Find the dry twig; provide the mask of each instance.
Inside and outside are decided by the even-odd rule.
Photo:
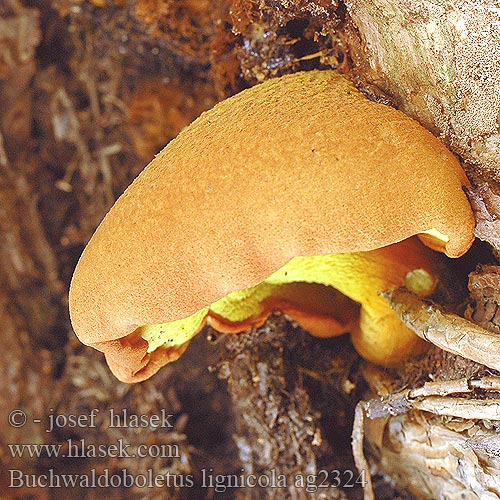
[[[493,333],[455,314],[445,313],[434,303],[420,298],[404,288],[397,288],[383,294],[402,321],[418,335],[442,349],[484,365],[495,370],[500,370],[500,336]]]

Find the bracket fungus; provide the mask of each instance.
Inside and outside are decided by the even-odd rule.
[[[453,258],[464,254],[473,242],[474,217],[462,187],[469,182],[455,157],[430,133],[413,120],[393,108],[370,101],[345,78],[333,71],[310,71],[274,78],[227,99],[203,114],[169,143],[121,196],[99,226],[80,258],[70,288],[70,312],[74,328],[81,341],[104,352],[112,371],[123,381],[140,381],[183,354],[190,340],[207,322],[222,332],[239,332],[261,324],[275,310],[283,311],[312,333],[323,337],[351,331],[355,347],[365,358],[381,364],[393,364],[422,349],[421,341],[397,317],[378,293],[407,281],[424,296],[433,290],[443,258],[435,249]]]

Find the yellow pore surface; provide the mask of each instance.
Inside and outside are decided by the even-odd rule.
[[[278,310],[285,312],[311,333],[323,337],[338,335],[350,331],[355,347],[364,358],[379,364],[392,365],[421,352],[426,344],[401,322],[379,293],[383,291],[403,284],[408,274],[410,283],[422,295],[433,292],[441,257],[421,243],[414,237],[387,247],[365,252],[342,253],[308,257],[295,257],[257,286],[233,292],[187,318],[167,323],[143,326],[140,332],[149,345],[149,353],[160,347],[181,346],[190,340],[207,322],[220,331],[231,332],[240,332],[262,324],[271,313]]]

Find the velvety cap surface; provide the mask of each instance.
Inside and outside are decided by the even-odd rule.
[[[190,315],[234,290],[254,286],[295,256],[370,250],[396,242],[434,228],[449,238],[445,251],[451,257],[462,255],[473,242],[474,217],[462,187],[468,182],[457,160],[436,138],[416,122],[388,106],[369,101],[344,78],[332,71],[313,71],[285,76],[264,82],[216,105],[178,135],[145,169],[114,205],[88,244],[75,271],[70,292],[70,309],[73,326],[81,341],[103,350],[123,380],[137,380],[151,359],[145,340],[135,339],[137,349],[117,348],[116,340],[131,334],[141,325],[173,321]],[[177,357],[163,353],[161,360]]]

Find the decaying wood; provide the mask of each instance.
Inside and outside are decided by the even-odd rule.
[[[152,440],[180,444],[181,457],[166,463],[160,460],[103,462],[98,465],[124,466],[138,472],[142,466],[184,474],[212,466],[226,474],[239,466],[265,473],[274,467],[291,475],[296,466],[302,472],[354,467],[348,446],[355,402],[366,397],[371,402],[356,419],[371,417],[353,436],[356,464],[402,484],[420,498],[498,499],[499,449],[496,424],[498,383],[496,379],[465,379],[421,385],[401,393],[402,373],[412,367],[385,372],[378,390],[367,391],[362,378],[370,381],[369,370],[358,370],[357,357],[344,341],[342,353],[320,340],[289,341],[298,332],[281,318],[271,320],[258,335],[230,339],[220,369],[232,395],[233,416],[223,384],[206,374],[206,352],[197,338],[184,361],[143,385],[132,389],[111,379],[100,356],[71,340],[65,294],[77,256],[110,205],[155,151],[195,116],[218,100],[267,78],[298,70],[335,68],[350,75],[371,97],[393,104],[419,120],[464,159],[473,184],[469,193],[478,219],[477,236],[500,250],[499,134],[500,93],[498,7],[487,0],[456,2],[385,0],[381,2],[305,0],[139,0],[130,2],[59,0],[42,0],[25,8],[17,0],[0,0],[0,311],[5,334],[0,377],[3,422],[12,406],[23,405],[32,413],[43,414],[51,407],[61,412],[81,413],[95,406],[105,412],[115,400],[134,412],[150,414],[163,407],[177,415],[175,430]],[[498,370],[497,269],[484,266],[470,277],[471,304],[466,320],[399,290],[388,296],[405,321],[423,336],[442,348]],[[0,442],[39,442],[41,429],[30,424],[23,432],[4,426],[0,431]],[[174,488],[161,492],[161,499],[206,498],[207,490]],[[104,428],[76,435],[97,443],[112,443],[121,435]],[[306,345],[325,365],[301,366],[291,347],[306,352]],[[394,498],[391,487],[374,476],[375,497]],[[142,491],[106,491],[106,498],[143,499]],[[323,498],[359,498],[360,492],[329,490]],[[76,500],[102,499],[102,490],[75,493]],[[51,465],[49,460],[25,464],[39,473]],[[238,492],[236,498],[262,498],[256,490]],[[8,459],[2,447],[2,471],[19,463]],[[46,437],[45,442],[65,443],[66,433]],[[31,498],[46,500],[47,491],[30,491]],[[208,440],[206,429],[217,430],[218,443]],[[137,445],[143,438],[131,431],[125,437]],[[420,377],[423,365],[414,365],[412,382]],[[290,498],[307,498],[303,491],[289,491]],[[240,462],[229,437],[234,431]],[[429,363],[426,377],[437,372]],[[470,364],[457,358],[456,367]],[[272,498],[273,491],[259,492]]]
[[[498,420],[499,400],[494,395],[488,399],[476,400],[471,398],[449,397],[450,395],[471,393],[480,390],[500,392],[500,378],[487,376],[479,379],[463,379],[425,382],[423,386],[392,393],[386,394],[378,398],[362,402],[364,410],[368,418],[374,419],[392,415],[398,415],[406,413],[413,409],[419,409],[439,415],[456,416],[462,418],[468,418]]]
[[[324,435],[325,430],[319,420],[321,414],[313,408],[313,404],[304,385],[301,370],[291,364],[292,357],[299,365],[305,364],[317,370],[321,364],[331,365],[331,357],[336,355],[333,346],[325,346],[323,352],[317,350],[317,355],[308,354],[308,350],[313,350],[314,340],[306,334],[293,330],[283,317],[274,317],[260,328],[247,334],[223,336],[224,360],[217,367],[220,377],[227,380],[235,418],[235,438],[239,451],[242,469],[247,474],[274,474],[285,478],[285,487],[249,489],[240,495],[242,499],[289,499],[306,500],[315,498],[346,499],[347,492],[333,486],[327,487],[327,482],[313,492],[313,484],[307,489],[301,485],[307,479],[318,484],[322,482],[323,471],[336,469],[335,461],[330,460],[335,455]],[[350,365],[356,358],[349,354],[343,363],[339,360],[339,370],[348,371]],[[336,454],[345,453],[338,448]],[[329,377],[325,375],[325,384]]]
[[[362,401],[357,405],[353,427],[353,451],[358,469],[370,471],[363,449],[365,437],[372,444],[380,438],[375,435],[381,428],[368,423],[368,419],[382,419],[384,427],[390,426],[393,422],[390,417],[406,415],[415,410],[419,410],[435,415],[450,417],[454,419],[450,427],[457,431],[464,430],[470,431],[472,427],[471,421],[500,421],[500,399],[496,397],[494,392],[491,397],[478,399],[458,397],[454,394],[461,394],[472,393],[478,390],[495,391],[500,390],[500,377],[486,377],[478,379],[463,379],[427,382],[421,387],[388,394],[383,391],[383,396],[366,401]],[[500,442],[494,432],[487,436],[475,435],[479,429],[475,428],[471,439],[477,448],[488,449],[491,458],[500,457]],[[368,479],[364,494],[364,500],[373,500],[374,496],[369,472]],[[423,493],[423,488],[414,484],[413,491],[420,498]],[[410,465],[406,463],[402,465],[393,464],[394,469],[403,469]],[[402,434],[413,431],[410,425],[410,429],[401,429]],[[402,461],[408,458],[406,456],[398,458]],[[457,424],[460,418],[463,425]],[[432,476],[433,470],[428,471]],[[446,426],[446,421],[441,425]],[[406,425],[406,421],[400,421]]]
[[[477,221],[475,232],[476,237],[487,242],[498,252],[500,249],[500,222],[499,218],[500,212],[500,196],[497,194],[498,188],[494,191],[486,181],[480,184],[467,190],[467,193]]]
[[[363,403],[359,403],[356,407],[353,423],[352,440],[352,446],[355,463],[357,470],[366,474],[366,483],[364,487],[364,500],[375,500],[372,480],[370,466],[365,456],[364,450],[365,438],[365,408]]]
[[[451,418],[433,417],[428,413],[413,411],[407,414],[366,421],[365,431],[368,447],[377,458],[375,465],[376,469],[388,473],[399,483],[405,485],[418,499],[444,498],[452,500],[466,499],[471,500],[498,500],[500,489],[500,463],[498,459],[498,430],[495,424],[487,421]]]
[[[427,300],[421,299],[404,288],[399,288],[383,294],[402,321],[418,335],[442,349],[484,365],[496,370],[500,370],[500,336],[481,327],[455,314],[445,313],[435,304]]]
[[[500,53],[499,11],[497,4],[488,0],[468,0],[461,2],[437,2],[426,0],[407,2],[403,0],[383,0],[379,2],[365,2],[361,0],[346,0],[347,9],[362,39],[364,52],[361,63],[363,78],[376,85],[389,95],[399,108],[414,117],[441,138],[470,165],[469,173],[478,178],[487,175],[495,179],[499,179],[500,151],[500,137],[498,133],[498,117],[500,110],[500,72],[498,68]]]
[[[473,272],[469,274],[469,287],[472,303],[465,312],[465,317],[477,324],[488,330],[500,334],[500,267],[495,265],[484,265],[479,267]]]

